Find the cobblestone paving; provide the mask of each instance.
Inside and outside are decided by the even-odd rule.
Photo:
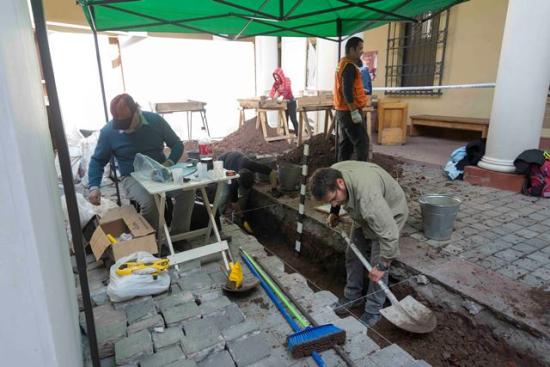
[[[248,297],[231,299],[222,294],[221,287],[225,280],[218,262],[203,264],[196,260],[181,265],[179,271],[170,269],[172,282],[169,291],[158,295],[135,298],[125,302],[111,303],[105,293],[109,275],[107,270],[90,255],[87,259],[94,310],[94,316],[102,366],[179,367],[281,366],[304,367],[316,365],[312,358],[293,359],[285,349],[286,337],[293,332],[262,289],[258,289]],[[430,366],[423,361],[416,360],[394,343],[382,349],[367,335],[367,328],[351,315],[341,320],[330,307],[338,298],[329,291],[313,291],[308,287],[306,279],[297,273],[285,274],[284,264],[277,257],[268,255],[256,239],[243,233],[235,226],[226,226],[225,230],[232,233],[233,243],[237,243],[280,279],[281,283],[310,310],[313,318],[320,323],[332,322],[347,331],[347,339],[343,349],[358,366],[395,367]],[[328,366],[346,366],[343,361],[333,350],[320,353]],[[82,343],[86,367],[91,365],[88,344],[86,339],[84,315],[81,311],[80,322],[83,333]]]
[[[531,197],[517,193],[473,185],[462,181],[450,181],[445,177],[440,169],[414,164],[405,164],[399,182],[408,196],[410,216],[403,234],[424,242],[450,256],[458,256],[530,286],[550,289],[550,199]],[[442,193],[455,195],[463,200],[455,222],[453,235],[449,241],[436,241],[427,239],[423,234],[421,208],[418,202],[420,195],[429,193]]]

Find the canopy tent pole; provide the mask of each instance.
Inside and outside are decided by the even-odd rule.
[[[65,134],[59,103],[49,45],[43,7],[41,0],[30,0],[35,25],[38,47],[51,113],[52,134],[57,151],[61,173],[73,244],[79,277],[88,337],[93,367],[100,367],[97,339],[86,268],[85,250],[83,244],[83,237],[80,225],[80,217],[76,198],[69,151]]]
[[[88,6],[91,17],[90,16],[91,21],[90,23],[94,39],[94,42],[98,67],[99,76],[103,103],[105,119],[107,124],[109,120],[107,105],[106,95],[105,91],[103,75],[101,63],[101,58],[99,48],[97,33],[95,23],[95,19],[93,6]],[[113,176],[113,180],[115,185],[117,198],[117,205],[121,207],[121,201],[117,175],[115,162],[114,158],[111,154],[110,162],[110,166]]]
[[[341,54],[342,32],[342,22],[341,18],[338,18],[336,24],[337,28],[338,42],[338,55],[337,66],[341,58]],[[335,161],[338,162],[339,155],[338,152],[339,129],[338,124],[338,120],[335,115],[334,120],[335,142]]]

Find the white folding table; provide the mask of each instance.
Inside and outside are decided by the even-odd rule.
[[[158,238],[160,244],[165,240],[167,243],[171,254],[168,258],[171,265],[175,265],[192,260],[216,253],[221,252],[226,269],[229,270],[228,258],[233,261],[227,242],[221,240],[219,230],[216,224],[214,215],[220,203],[222,189],[222,185],[233,179],[237,179],[239,176],[212,177],[199,179],[195,175],[191,176],[192,180],[181,184],[177,184],[173,182],[167,182],[163,183],[144,178],[134,172],[131,174],[154,198],[159,215],[159,224],[158,222],[159,233]],[[207,211],[209,218],[209,223],[207,227],[178,234],[170,234],[164,216],[166,201],[166,193],[175,190],[189,191],[190,190],[200,190],[202,194],[204,205]],[[173,241],[195,238],[204,235],[207,243],[209,242],[210,236],[213,229],[217,241],[194,249],[181,252],[176,254],[173,247]],[[206,192],[206,186],[215,182],[217,185],[216,193],[213,204],[211,205]]]

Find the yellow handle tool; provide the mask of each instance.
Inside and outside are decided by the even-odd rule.
[[[116,270],[116,274],[120,276],[124,276],[133,274],[136,271],[147,269],[155,270],[150,274],[154,276],[161,274],[159,273],[167,270],[169,266],[169,259],[160,259],[152,262],[127,262],[123,264]]]
[[[109,234],[107,234],[107,238],[111,244],[116,244],[118,241],[113,235]]]
[[[229,265],[230,269],[230,273],[229,274],[228,279],[230,282],[234,282],[237,289],[241,287],[244,278],[242,268],[240,263],[238,262],[232,263],[234,262],[230,262]]]

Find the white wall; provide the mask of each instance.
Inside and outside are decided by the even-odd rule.
[[[127,92],[134,96],[144,109],[149,109],[149,102],[178,101],[189,99],[207,102],[206,109],[211,135],[215,137],[225,136],[238,128],[238,106],[237,99],[254,96],[254,61],[253,46],[251,42],[236,42],[158,38],[145,38],[140,41],[128,43],[121,39],[122,56]],[[165,116],[177,132],[184,126],[185,114],[174,114]],[[194,138],[200,129],[200,115],[194,114]]]
[[[92,130],[99,129],[104,125],[105,121],[94,42],[92,34],[57,32],[49,32],[49,40],[57,86],[66,134],[71,135],[75,129],[87,129]],[[121,74],[111,67],[110,47],[106,36],[99,36],[99,42],[102,55],[102,65],[108,102],[122,89]]]
[[[266,95],[270,90],[274,82],[272,74],[277,65],[278,58],[277,37],[261,36],[255,38],[255,54],[256,88],[256,96]],[[268,124],[273,127],[277,126],[278,124],[277,112],[267,112]],[[245,118],[249,118],[248,114]]]
[[[2,175],[0,182],[0,268],[2,272],[0,279],[0,365],[5,366],[81,366],[82,360],[75,288],[68,253],[68,245],[63,223],[63,216],[60,204],[51,143],[42,93],[39,69],[27,2],[16,0],[2,0],[0,4],[0,109],[2,132],[0,136],[0,171]]]
[[[254,52],[252,43],[185,39],[120,37],[122,60],[127,92],[134,96],[144,110],[150,110],[150,102],[177,101],[192,99],[206,102],[207,116],[212,136],[224,136],[238,128],[237,98],[254,97]],[[105,123],[93,37],[89,34],[75,34],[63,32],[50,32],[52,55],[66,132],[70,135],[74,129],[100,129]],[[120,68],[113,69],[111,63],[115,56],[115,47],[110,45],[106,36],[100,36],[99,39],[107,98],[108,103],[115,95],[124,92]],[[187,139],[185,127],[185,113],[164,116],[182,139]],[[200,130],[200,115],[194,114],[194,138]]]

